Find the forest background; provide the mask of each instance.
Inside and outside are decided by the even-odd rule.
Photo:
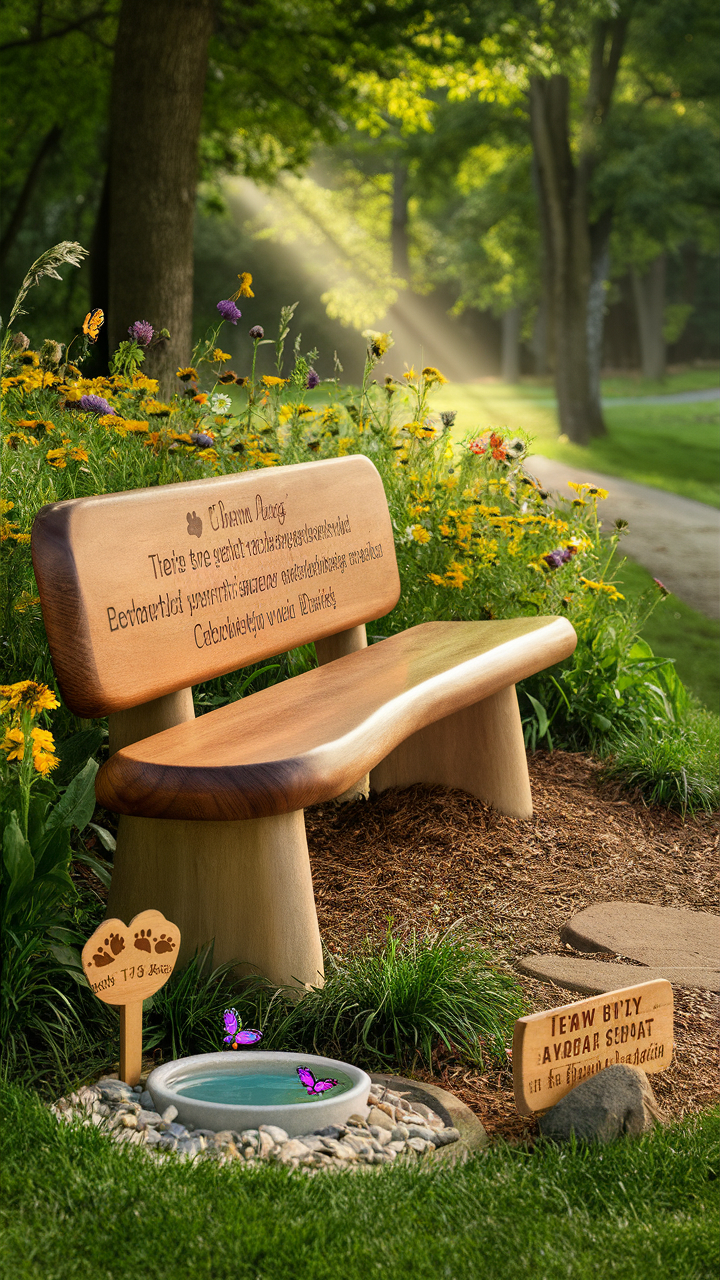
[[[3,211],[0,226],[1,309],[4,315],[30,261],[60,239],[80,240],[92,249],[87,265],[59,285],[45,281],[26,328],[34,343],[52,335],[68,342],[87,309],[100,305],[109,319],[96,351],[97,368],[138,317],[172,333],[147,370],[169,383],[238,271],[252,271],[258,296],[244,308],[251,322],[271,323],[281,306],[299,299],[304,346],[320,348],[319,372],[332,375],[334,351],[351,381],[359,377],[362,349],[354,330],[393,328],[396,364],[422,359],[462,382],[489,375],[553,374],[561,429],[578,444],[604,433],[599,380],[600,366],[641,367],[647,377],[663,377],[667,361],[714,360],[718,355],[718,14],[710,0],[442,1],[429,10],[416,1],[244,0],[8,0],[1,18]],[[250,360],[251,341],[238,331],[232,358]]]

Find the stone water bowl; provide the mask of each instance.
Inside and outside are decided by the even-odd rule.
[[[256,1129],[262,1124],[275,1125],[285,1130],[290,1137],[334,1125],[344,1125],[351,1115],[367,1116],[371,1079],[363,1070],[348,1063],[308,1054],[251,1050],[240,1050],[204,1054],[175,1060],[153,1069],[146,1086],[159,1114],[172,1104],[177,1109],[178,1120],[189,1129],[207,1129],[212,1131]],[[335,1087],[322,1094],[310,1096],[297,1075],[297,1067],[307,1067],[317,1080],[332,1078],[338,1081]]]

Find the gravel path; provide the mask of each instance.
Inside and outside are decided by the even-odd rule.
[[[617,518],[627,519],[629,526],[620,547],[688,605],[710,618],[720,619],[720,511],[706,504],[634,482],[567,465],[540,455],[533,455],[527,460],[526,467],[548,491],[558,491],[568,496],[567,481],[590,483],[608,490],[609,497],[600,504],[604,530],[609,531]],[[686,393],[695,397],[707,393]],[[668,395],[664,400],[679,399]]]

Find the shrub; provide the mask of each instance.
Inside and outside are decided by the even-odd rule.
[[[390,932],[380,949],[367,940],[362,948],[344,958],[326,956],[326,984],[307,991],[299,1001],[288,990],[272,988],[261,979],[246,981],[239,990],[229,977],[230,964],[212,970],[210,947],[196,957],[153,998],[144,1043],[146,1051],[160,1045],[172,1057],[193,1052],[218,1051],[222,1046],[222,1012],[230,1004],[238,1010],[244,1026],[258,1027],[263,1033],[263,1048],[323,1054],[374,1067],[410,1068],[420,1062],[431,1065],[433,1052],[442,1045],[461,1054],[468,1062],[482,1064],[484,1055],[505,1060],[505,1046],[516,1018],[525,1011],[522,994],[514,977],[498,972],[488,953],[479,948],[473,938],[453,930],[441,936],[395,938]]]
[[[619,780],[624,791],[642,798],[645,802],[679,810],[682,814],[702,811],[711,812],[720,807],[720,787],[718,783],[717,762],[720,746],[720,724],[719,719],[700,706],[693,705],[674,733],[661,732],[656,725],[644,726],[614,743],[602,775],[607,779]]]

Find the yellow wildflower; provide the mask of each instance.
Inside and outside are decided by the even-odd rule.
[[[17,727],[11,727],[6,729],[3,741],[0,747],[4,752],[8,761],[16,760],[22,761],[24,753],[24,735],[21,729]]]
[[[580,581],[583,587],[589,591],[598,594],[602,593],[607,595],[612,601],[623,600],[625,599],[624,595],[618,591],[616,587],[611,583],[597,582],[581,576]]]
[[[66,448],[57,448],[49,451],[46,455],[46,460],[49,464],[57,469],[65,469],[67,464],[66,461]]]
[[[427,544],[431,539],[432,535],[423,525],[413,525],[411,529],[412,536],[415,541],[421,544]]]
[[[448,380],[442,374],[439,370],[431,366],[427,366],[422,369],[422,375],[428,386],[445,384]]]
[[[30,680],[26,680],[7,685],[0,685],[0,714],[5,714],[6,710],[17,711],[29,711],[33,717],[43,711],[56,709],[60,704],[56,696],[47,685]]]
[[[172,408],[167,403],[159,401],[153,398],[142,400],[140,407],[143,411],[152,416],[165,416],[170,414]]]
[[[263,375],[261,379],[262,384],[268,388],[272,388],[283,385],[288,380],[272,375]]]
[[[462,589],[466,582],[470,580],[470,574],[458,563],[453,561],[446,572],[445,579],[447,585],[458,589]]]
[[[407,381],[411,381],[417,378],[417,374],[413,365],[403,373],[403,378]]]
[[[224,352],[219,348],[215,348],[211,354],[212,361],[222,363],[227,361],[232,358],[230,354]]]
[[[23,591],[13,605],[14,611],[21,613],[25,613],[30,608],[39,605],[40,598],[26,591]]]
[[[198,376],[197,372],[193,367],[189,366],[187,367],[180,367],[176,372],[176,377],[184,381],[188,381],[192,379],[197,380]],[[215,358],[215,353],[213,353],[213,354]]]
[[[158,380],[150,378],[143,374],[138,373],[133,376],[132,384],[134,389],[145,390],[151,395],[155,395],[158,392],[159,386]]]
[[[362,336],[366,338],[368,342],[368,352],[372,359],[376,361],[382,358],[386,353],[394,344],[394,340],[390,332],[382,332],[368,329],[362,332]]]
[[[248,272],[238,273],[238,278],[240,281],[240,287],[232,296],[231,300],[235,301],[240,297],[255,297],[251,287],[253,280],[252,274]]]

